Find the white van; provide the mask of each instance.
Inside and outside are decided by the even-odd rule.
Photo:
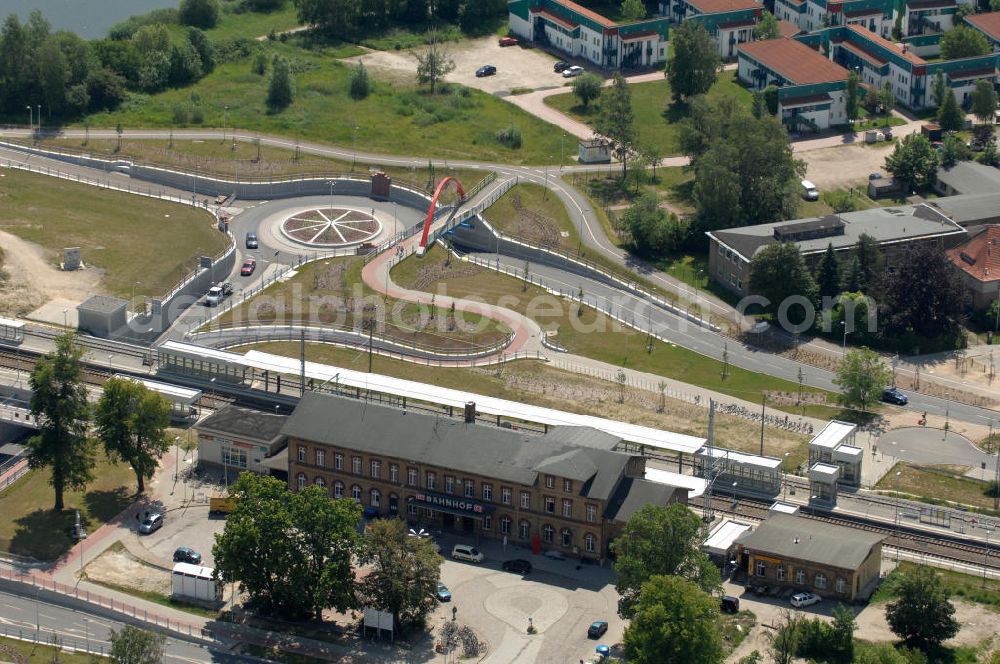
[[[811,181],[805,180],[801,180],[801,186],[803,191],[802,195],[805,200],[810,201],[816,201],[819,197],[819,192],[815,185]]]
[[[485,559],[484,554],[472,546],[463,544],[457,544],[453,546],[452,554],[452,558],[456,560],[463,560],[475,563],[482,563]]]

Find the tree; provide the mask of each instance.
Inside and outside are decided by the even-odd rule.
[[[292,0],[297,10],[299,20],[302,24],[314,26],[316,30],[334,36],[342,36],[352,34],[360,17],[360,0]]]
[[[826,251],[817,264],[815,279],[817,284],[819,297],[834,297],[841,292],[840,283],[840,264],[831,242],[829,243]]]
[[[867,293],[884,271],[885,265],[884,255],[876,239],[870,235],[862,232],[854,249],[854,255],[858,262],[862,277],[858,287],[846,290],[859,291]]]
[[[879,93],[879,104],[881,109],[881,113],[887,117],[890,115],[896,100],[890,81],[885,81]]]
[[[359,61],[351,74],[349,93],[353,100],[360,100],[364,99],[370,94],[371,88],[371,81],[363,62]]]
[[[588,108],[590,102],[599,98],[601,94],[603,82],[601,78],[591,73],[587,73],[575,78],[571,84],[573,94],[577,97],[584,108]]]
[[[703,591],[710,592],[718,588],[721,582],[719,571],[700,549],[701,537],[701,525],[697,516],[684,505],[676,503],[668,506],[646,505],[630,517],[619,537],[612,542],[611,549],[615,556],[616,588],[621,597],[619,613],[626,618],[631,616],[638,600],[642,584],[655,575],[675,575],[690,581]]]
[[[769,302],[764,308],[765,312],[776,315],[782,303],[794,296],[804,297],[811,302],[815,300],[816,285],[796,243],[773,243],[756,252],[751,261],[749,281],[750,291],[767,298]],[[800,307],[791,307],[787,313],[797,315]]]
[[[924,191],[935,181],[938,164],[938,154],[926,137],[920,134],[909,134],[896,144],[891,154],[885,158],[885,169],[899,179],[907,182],[914,191]]]
[[[494,18],[506,15],[506,2],[502,0],[480,0],[475,2],[469,1],[464,2],[459,11],[458,22],[463,31],[470,34],[478,34],[488,30]]]
[[[839,603],[832,611],[832,630],[830,636],[832,654],[839,656],[842,661],[849,662],[854,662],[854,633],[858,627],[854,612],[849,608]]]
[[[671,33],[671,55],[666,66],[666,74],[670,84],[674,103],[680,103],[693,96],[706,93],[716,81],[718,71],[721,65],[715,40],[699,21],[685,21]]]
[[[770,653],[775,664],[791,664],[799,648],[800,640],[800,627],[802,619],[792,614],[789,610],[784,610],[782,620],[775,630],[767,632],[766,636],[770,642]]]
[[[81,489],[91,480],[94,463],[94,450],[87,437],[87,429],[90,413],[86,389],[82,383],[83,369],[80,360],[84,351],[75,343],[75,333],[68,332],[56,338],[55,352],[41,356],[28,379],[32,391],[31,414],[37,420],[39,433],[28,440],[28,461],[32,468],[47,467],[51,470],[50,482],[55,492],[54,510],[64,510],[63,494],[66,488]]]
[[[932,83],[931,92],[932,100],[935,106],[940,107],[944,100],[945,92],[947,89],[947,85],[943,71],[938,70]]]
[[[56,113],[60,113],[64,106],[70,74],[68,61],[53,38],[44,42],[35,56],[38,72],[38,81],[42,99],[45,107]]]
[[[962,129],[964,124],[965,115],[959,106],[953,90],[949,87],[945,92],[944,99],[937,111],[937,120],[942,129],[946,131],[958,131]]]
[[[769,40],[781,37],[781,29],[777,18],[770,12],[765,9],[753,32],[754,40]]]
[[[638,664],[658,664],[662,662],[683,662],[687,664],[719,664],[725,657],[719,621],[719,602],[691,582],[675,576],[655,575],[642,585],[634,615],[624,634],[624,647],[628,661]]]
[[[962,25],[957,25],[944,33],[940,40],[940,51],[942,59],[949,60],[984,55],[990,53],[990,47],[984,35],[976,29]]]
[[[954,166],[957,162],[970,159],[972,155],[970,150],[962,139],[956,134],[951,133],[945,136],[941,147],[940,156],[941,166],[946,169]]]
[[[627,173],[627,163],[629,155],[635,147],[634,116],[631,105],[631,95],[624,77],[616,71],[611,87],[602,94],[597,116],[593,123],[593,129],[596,135],[603,139],[612,153],[622,164],[622,173],[623,181]]]
[[[763,91],[757,90],[752,91],[752,105],[751,107],[753,116],[758,119],[763,117],[769,111]]]
[[[236,505],[212,548],[218,579],[223,583],[238,583],[252,608],[266,615],[275,615],[294,620],[309,617],[321,621],[323,609],[330,608],[343,612],[356,607],[352,558],[358,552],[359,540],[357,527],[361,514],[361,506],[351,499],[332,500],[323,488],[312,484],[299,492],[290,492],[284,483],[274,478],[246,472],[228,490]]]
[[[109,658],[115,664],[160,664],[163,658],[166,639],[165,634],[148,631],[127,624],[120,630],[111,630],[109,636],[110,647]]]
[[[855,71],[851,71],[847,79],[846,98],[846,112],[848,120],[853,123],[859,117],[860,104],[859,77]]]
[[[214,48],[202,30],[195,27],[189,27],[187,33],[187,40],[198,55],[203,73],[208,74],[214,70],[215,63]]]
[[[859,258],[855,254],[847,263],[842,278],[842,288],[844,292],[863,292],[863,288],[864,278]]]
[[[268,70],[268,61],[267,54],[263,51],[258,51],[255,55],[252,61],[251,68],[254,73],[262,77]]]
[[[136,476],[137,484],[137,493],[142,494],[145,488],[144,481],[151,478],[163,453],[169,449],[169,441],[165,432],[169,425],[170,403],[161,395],[148,389],[141,383],[121,378],[112,378],[104,384],[103,393],[96,407],[95,422],[99,437],[109,458],[116,461],[121,460],[129,464]]]
[[[659,257],[679,248],[687,233],[687,226],[674,215],[669,213],[660,206],[657,197],[650,193],[644,193],[622,214],[621,227],[630,240],[629,244],[636,253],[653,258]]]
[[[777,86],[773,84],[769,84],[763,91],[765,101],[768,111],[772,116],[776,116],[778,111],[779,91]]]
[[[626,21],[637,21],[645,18],[647,14],[647,10],[645,5],[644,0],[623,0],[621,6],[621,12],[622,18]]]
[[[883,334],[888,337],[912,334],[925,339],[952,337],[958,336],[965,321],[967,296],[958,271],[954,269],[947,257],[936,245],[928,244],[911,244],[903,253],[894,271],[884,273],[876,288],[876,298],[879,302],[879,319]]]
[[[449,73],[455,69],[455,64],[448,52],[440,46],[435,35],[431,40],[427,48],[423,53],[414,53],[418,62],[417,71],[417,81],[422,85],[429,84],[431,94],[434,94],[437,84]]]
[[[369,566],[368,573],[358,588],[358,594],[364,606],[371,606],[392,613],[395,624],[401,626],[407,623],[421,623],[436,605],[435,592],[443,560],[429,538],[409,536],[405,522],[400,519],[382,519],[371,523],[365,533],[360,558],[363,564]]]
[[[937,645],[957,634],[960,626],[954,617],[954,607],[949,600],[949,594],[934,569],[924,566],[917,566],[901,573],[897,587],[898,598],[886,606],[886,619],[892,631],[905,640],[908,644],[924,650]]]
[[[275,56],[272,63],[272,72],[268,90],[267,105],[269,110],[273,113],[279,112],[291,104],[294,96],[293,89],[293,84],[290,66],[287,60],[281,56]]]
[[[885,386],[891,381],[892,373],[878,354],[867,348],[850,349],[839,363],[833,382],[841,388],[840,402],[849,407],[859,406],[863,412],[867,410],[867,406],[878,401]]]
[[[179,16],[180,22],[184,25],[192,26],[204,29],[211,29],[217,25],[219,18],[220,11],[218,0],[181,0],[179,7]]]
[[[971,97],[972,103],[971,107],[974,115],[982,124],[993,123],[995,119],[998,102],[997,92],[992,82],[985,80],[978,80]]]

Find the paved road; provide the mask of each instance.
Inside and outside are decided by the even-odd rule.
[[[945,432],[939,429],[922,427],[910,427],[888,431],[878,439],[878,448],[882,453],[890,455],[902,460],[918,464],[968,466],[972,469],[966,474],[973,478],[987,480],[995,476],[997,456],[986,454],[965,437],[953,432]],[[985,471],[981,468],[985,463]]]

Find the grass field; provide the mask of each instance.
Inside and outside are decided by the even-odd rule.
[[[634,124],[640,144],[655,145],[663,155],[679,155],[678,130],[677,124],[687,115],[687,108],[671,104],[671,92],[669,82],[665,80],[637,83],[629,86],[632,98],[632,107],[635,119]],[[580,106],[577,97],[570,92],[544,98],[546,104],[582,122],[588,122],[596,113],[596,105],[593,101],[587,109]],[[711,99],[726,94],[732,94],[743,103],[750,105],[752,94],[736,81],[736,72],[721,72],[717,81],[706,95]]]
[[[51,264],[58,265],[65,247],[81,247],[82,262],[102,271],[102,285],[106,293],[129,298],[134,281],[142,282],[136,289],[136,295],[160,296],[165,294],[194,267],[198,255],[217,255],[227,244],[227,238],[215,229],[213,216],[202,210],[127,193],[110,191],[51,177],[6,169],[0,181],[0,207],[3,218],[3,230],[35,243],[47,250]]]
[[[483,213],[484,218],[494,227],[502,232],[524,238],[544,246],[556,248],[566,251],[576,251],[580,247],[578,230],[572,222],[564,205],[558,197],[543,186],[531,183],[519,183],[513,187]]]
[[[458,350],[466,348],[471,344],[491,344],[501,341],[509,331],[507,327],[494,321],[487,322],[479,315],[462,313],[462,318],[467,324],[481,330],[477,332],[463,330],[460,326],[448,330],[449,310],[435,306],[434,320],[423,320],[430,315],[430,308],[382,297],[364,285],[360,274],[364,264],[360,256],[317,261],[304,265],[292,279],[269,286],[264,292],[223,315],[215,324],[241,324],[245,322],[331,324],[360,328],[365,318],[365,303],[376,304],[389,315],[379,314],[379,320],[388,320],[383,329],[376,328],[378,332],[401,342],[431,348]]]
[[[608,381],[554,368],[542,361],[524,360],[508,363],[501,370],[495,367],[476,369],[436,367],[376,356],[373,360],[373,373],[433,384],[437,386],[577,413],[609,418],[691,435],[705,436],[707,429],[707,409],[667,398],[665,413],[657,412],[658,395],[646,391],[628,390],[628,396],[623,403],[617,403],[617,387]],[[759,425],[728,415],[716,414],[716,445],[756,453],[759,449]],[[328,345],[306,343],[306,356],[308,360],[360,371],[368,371],[368,353]],[[806,459],[806,436],[768,428],[766,435],[766,452],[779,457],[789,451],[786,468],[793,469]],[[271,342],[231,349],[238,352],[254,349],[285,356],[298,357],[300,345],[296,342]]]
[[[0,660],[7,661],[17,661],[17,656],[23,657],[27,662],[35,664],[51,664],[55,662],[59,664],[91,664],[108,661],[102,658],[82,653],[75,653],[65,652],[50,645],[37,644],[4,637],[0,637]],[[81,638],[80,648],[84,647],[84,642]],[[16,656],[11,654],[16,652]]]
[[[84,491],[67,491],[64,496],[65,510],[56,513],[51,509],[54,499],[53,489],[49,484],[50,471],[44,468],[31,471],[16,483],[0,493],[0,512],[5,516],[0,521],[0,550],[45,561],[56,560],[73,546],[70,530],[75,521],[75,510],[79,510],[89,532],[113,518],[131,503],[135,488],[135,476],[127,464],[112,464],[100,453],[93,480]]]
[[[281,113],[268,113],[265,104],[269,78],[252,73],[250,59],[223,64],[191,87],[166,91],[150,96],[134,95],[117,112],[92,115],[84,121],[93,127],[114,128],[119,122],[126,128],[174,127],[174,107],[192,107],[196,98],[204,113],[204,125],[218,127],[224,125],[224,107],[228,105],[228,126],[236,128],[341,145],[363,151],[443,158],[469,158],[518,164],[551,162],[558,149],[561,131],[493,95],[455,85],[448,87],[448,93],[432,95],[408,82],[375,80],[371,96],[357,102],[347,94],[351,69],[337,60],[349,54],[335,48],[301,49],[294,38],[286,43],[266,41],[260,46],[270,55],[281,55],[292,61],[296,92],[294,102]],[[496,132],[512,126],[521,130],[522,148],[514,149],[498,143]]]
[[[989,578],[984,580],[981,575],[972,575],[954,571],[934,568],[937,575],[942,581],[952,597],[959,598],[985,605],[996,611],[1000,610],[1000,580]],[[898,583],[901,576],[921,566],[910,561],[902,561],[896,569],[892,571],[882,583],[871,598],[872,603],[890,600],[898,596]]]
[[[299,22],[296,10],[292,3],[288,3],[282,8],[269,13],[247,12],[234,12],[229,9],[236,5],[224,5],[226,10],[221,14],[219,24],[214,28],[205,32],[211,41],[220,41],[228,39],[243,38],[253,39],[273,32],[278,33],[297,27]]]
[[[894,495],[897,489],[895,471],[901,472],[898,482],[899,493],[917,497],[921,501],[936,504],[942,504],[946,501],[971,507],[978,511],[996,514],[993,510],[994,499],[986,493],[988,486],[988,482],[962,477],[965,467],[937,466],[916,466],[899,463],[893,470],[885,475],[875,488]]]
[[[446,254],[440,247],[435,247],[420,261],[410,257],[393,268],[392,279],[402,287],[411,287],[426,283],[426,275],[440,276],[433,284],[424,286],[420,290],[435,291],[441,283],[451,297],[476,296],[492,304],[505,297],[504,306],[533,318],[545,330],[556,332],[551,338],[570,352],[600,360],[615,366],[622,366],[669,377],[759,403],[764,391],[796,392],[798,384],[731,367],[726,381],[722,379],[722,363],[675,345],[652,340],[652,351],[647,353],[647,334],[627,328],[586,306],[578,317],[576,305],[550,295],[538,287],[530,286],[524,291],[520,280],[455,261],[450,270],[463,270],[452,279],[444,265]]]

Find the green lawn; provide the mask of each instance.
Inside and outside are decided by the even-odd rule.
[[[798,384],[730,366],[727,379],[722,379],[722,363],[678,346],[653,340],[651,352],[647,352],[647,334],[627,328],[586,306],[578,317],[576,305],[554,297],[531,285],[524,291],[520,280],[484,269],[470,270],[467,264],[453,260],[451,269],[444,266],[445,252],[436,246],[421,260],[411,257],[398,264],[392,271],[393,281],[406,288],[420,283],[423,290],[433,291],[439,282],[446,286],[448,294],[457,297],[476,296],[492,304],[505,297],[504,306],[533,318],[546,330],[556,332],[551,338],[570,352],[600,360],[615,366],[624,366],[676,379],[759,403],[763,391],[797,392]],[[429,286],[427,275],[439,278]],[[463,270],[452,278],[448,270]],[[806,388],[811,392],[822,392]]]
[[[571,221],[568,213],[561,200],[544,186],[526,182],[515,185],[483,213],[486,220],[495,228],[506,234],[514,235],[544,246],[556,248],[566,251],[576,251],[580,248],[578,229]]]
[[[92,115],[84,121],[94,127],[114,128],[120,122],[124,128],[173,128],[175,106],[192,107],[196,98],[204,111],[204,126],[223,127],[224,106],[229,106],[228,125],[242,130],[282,135],[290,138],[330,143],[363,151],[432,157],[444,159],[465,158],[520,164],[553,162],[563,132],[495,96],[457,85],[448,86],[447,92],[434,95],[407,82],[375,80],[371,96],[358,102],[347,95],[351,67],[338,61],[343,53],[334,48],[301,49],[294,38],[286,42],[261,42],[268,55],[283,55],[293,63],[296,97],[288,108],[276,114],[268,113],[265,104],[269,78],[252,73],[250,59],[223,64],[198,82],[186,88],[170,90],[150,96],[135,94],[117,112]],[[521,131],[522,147],[514,149],[497,142],[496,133],[511,126]]]
[[[91,664],[108,661],[103,658],[82,653],[75,653],[65,652],[51,645],[36,644],[11,638],[0,637],[0,661],[18,661],[18,657],[23,657],[26,662],[38,664],[51,664],[55,662],[62,664]],[[51,638],[52,634],[42,638]],[[32,630],[30,634],[35,634]]]
[[[879,207],[880,203],[867,196],[867,182],[860,182],[856,185],[845,189],[839,189],[823,192],[817,201],[800,201],[796,218],[819,217],[835,213],[834,207],[831,205],[831,201],[847,196],[849,201],[853,204],[855,210],[861,210]]]
[[[657,146],[663,155],[679,155],[678,130],[677,125],[687,114],[686,108],[671,104],[670,87],[668,80],[659,81],[638,83],[629,86],[632,97],[632,107],[635,118],[634,125],[639,138],[639,144],[649,144]],[[587,110],[582,108],[573,94],[570,92],[547,97],[544,103],[582,122],[588,122],[597,111],[593,102]],[[711,99],[726,94],[733,95],[748,107],[752,99],[751,93],[737,82],[735,72],[722,72],[707,95]]]
[[[936,504],[942,504],[946,501],[970,507],[977,511],[996,514],[993,509],[994,499],[986,493],[988,486],[986,482],[963,477],[964,467],[938,466],[915,466],[901,463],[894,469],[901,472],[898,481],[898,489],[901,494],[915,497],[921,501]],[[897,489],[895,471],[886,474],[875,487],[894,496]]]
[[[205,32],[211,41],[221,41],[229,39],[244,38],[254,39],[268,34],[272,31],[279,33],[300,26],[296,10],[292,3],[287,3],[283,8],[269,13],[249,12],[236,12],[229,10],[233,5],[225,5],[228,11],[224,11],[218,26]]]
[[[53,512],[54,493],[49,483],[50,471],[44,468],[31,471],[13,485],[0,493],[0,512],[5,516],[0,521],[0,550],[45,561],[55,560],[68,551],[74,543],[69,532],[75,521],[75,510],[79,510],[89,532],[95,531],[99,526],[113,518],[130,504],[135,490],[135,477],[129,466],[122,464],[112,464],[100,453],[93,480],[84,491],[67,491],[64,496],[65,509],[60,512]]]
[[[959,598],[985,605],[995,611],[1000,610],[1000,580],[989,578],[985,579],[980,575],[972,575],[954,571],[935,568],[936,575],[942,580],[952,597]],[[872,603],[891,600],[898,596],[898,582],[901,576],[921,566],[910,561],[902,561],[896,569],[892,571],[882,583],[871,598]]]
[[[228,239],[214,227],[214,217],[207,212],[184,205],[99,188],[56,178],[6,169],[0,181],[0,207],[3,211],[3,230],[44,247],[52,265],[58,266],[64,248],[78,246],[84,263],[101,271],[103,292],[120,297],[130,297],[132,286],[137,280],[136,295],[163,296],[194,267],[199,255],[215,256],[227,246]]]

